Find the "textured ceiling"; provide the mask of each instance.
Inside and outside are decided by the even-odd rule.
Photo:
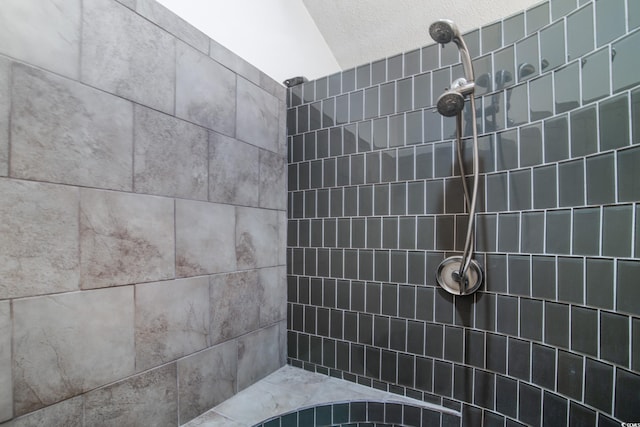
[[[302,0],[339,64],[344,69],[417,48],[431,43],[428,33],[428,25],[435,20],[442,18],[452,19],[463,33],[525,9],[541,1],[538,0],[355,0]]]

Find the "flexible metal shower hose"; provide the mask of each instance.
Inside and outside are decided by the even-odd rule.
[[[469,218],[464,248],[459,273],[459,277],[464,278],[473,256],[475,215],[477,200],[479,167],[478,150],[477,122],[476,115],[475,98],[472,93],[470,97],[472,121],[473,151],[473,179],[474,179],[471,198],[469,196],[469,192],[466,180],[466,174],[463,162],[462,153],[462,111],[456,115],[456,145],[457,157],[464,191],[465,201],[469,214]]]

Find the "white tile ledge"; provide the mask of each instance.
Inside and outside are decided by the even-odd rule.
[[[362,385],[286,365],[278,370],[195,419],[183,425],[185,427],[211,427],[215,426],[230,427],[249,427],[272,417],[303,409],[320,405],[356,401],[372,401],[405,404],[458,416],[462,415],[457,411],[411,398],[370,388]]]

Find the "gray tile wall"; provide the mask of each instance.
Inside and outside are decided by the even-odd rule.
[[[182,425],[283,365],[286,360],[286,185],[285,88],[151,0],[37,0],[28,2],[5,0],[0,13],[0,314],[0,424],[9,426]]]
[[[435,114],[434,101],[462,71],[456,47],[431,45],[290,88],[287,100],[289,213],[288,232],[288,353],[290,364],[462,410],[464,426],[506,426],[614,425],[640,419],[640,329],[639,246],[640,82],[637,51],[639,11],[634,0],[597,1],[551,0],[465,35],[475,66],[480,159],[479,213],[476,234],[477,257],[487,277],[478,294],[456,298],[436,287],[435,270],[442,259],[462,249],[467,222],[454,146],[455,122]],[[470,111],[466,107],[463,146],[467,171],[471,171]]]

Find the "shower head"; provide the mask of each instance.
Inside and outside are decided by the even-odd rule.
[[[473,82],[468,82],[463,78],[457,78],[452,84],[451,88],[445,91],[437,100],[437,109],[440,114],[446,117],[451,117],[463,111],[465,100],[465,96],[473,93],[475,85]]]
[[[465,102],[464,96],[460,92],[453,90],[449,90],[440,95],[437,101],[437,109],[439,113],[443,116],[448,117],[452,117],[458,114],[463,110]]]
[[[429,30],[430,35],[434,41],[440,44],[445,44],[453,41],[457,43],[456,39],[460,39],[461,37],[458,29],[454,22],[450,20],[446,19],[440,19],[430,25]]]
[[[467,82],[474,82],[474,74],[468,49],[464,41],[458,28],[454,22],[448,19],[441,19],[432,23],[429,28],[429,33],[433,40],[443,45],[453,41],[459,49]]]

